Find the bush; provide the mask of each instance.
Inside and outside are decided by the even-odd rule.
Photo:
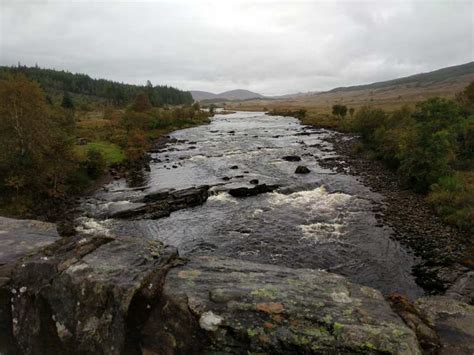
[[[467,231],[474,231],[474,173],[457,173],[452,176],[447,176],[440,178],[436,184],[432,185],[430,194],[428,196],[428,202],[432,204],[439,215],[447,222]]]
[[[352,122],[352,126],[353,130],[361,134],[362,137],[365,142],[371,144],[374,140],[374,134],[376,130],[384,124],[386,119],[387,115],[383,110],[370,107],[371,106],[364,106],[355,114],[355,118]]]
[[[94,148],[90,148],[87,153],[87,160],[83,163],[87,174],[90,178],[94,180],[100,177],[104,172],[106,168],[106,161],[100,151]]]

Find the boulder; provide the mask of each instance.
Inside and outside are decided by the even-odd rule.
[[[137,238],[123,238],[117,239],[100,237],[81,239],[73,237],[60,241],[46,250],[26,259],[15,269],[10,286],[13,334],[21,354],[61,354],[78,353],[111,354],[136,353],[138,348],[138,337],[140,325],[145,322],[150,309],[154,306],[166,272],[171,266],[177,255],[176,249],[164,247],[161,243]]]
[[[447,290],[446,295],[461,301],[474,305],[474,270],[466,273],[457,279],[455,283]]]
[[[289,156],[285,156],[281,159],[288,161],[293,162],[301,161],[301,158],[299,156],[295,156],[291,155]]]
[[[305,269],[293,269],[270,265],[257,264],[234,259],[207,256],[192,259],[186,265],[172,269],[167,275],[161,299],[149,317],[143,329],[141,338],[142,352],[148,354],[226,353],[241,354],[254,353],[283,354],[370,353],[421,354],[420,349],[415,335],[391,309],[380,292],[370,288],[350,283],[344,277],[322,271]]]
[[[433,296],[419,299],[415,302],[415,306],[420,313],[436,331],[438,335],[440,343],[438,354],[457,355],[463,355],[474,354],[474,306],[446,296]]]
[[[13,354],[18,353],[13,340],[12,316],[11,299],[12,295],[8,286],[16,264],[29,255],[36,253],[61,239],[54,224],[33,220],[22,220],[0,217],[0,353],[5,354]]]
[[[298,166],[295,171],[295,174],[307,174],[311,172],[306,166]]]
[[[259,194],[271,192],[278,188],[278,185],[273,185],[259,184],[261,185],[257,185],[252,188],[242,187],[231,189],[228,192],[231,196],[236,197],[245,197],[254,196]]]
[[[60,237],[55,224],[32,220],[23,220],[0,217],[0,277],[9,277],[10,266],[22,258],[36,252],[57,241]]]

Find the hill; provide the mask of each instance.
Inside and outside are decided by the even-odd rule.
[[[175,88],[167,86],[145,86],[120,83],[103,79],[94,79],[85,74],[79,74],[51,69],[46,69],[35,67],[28,67],[24,66],[14,67],[0,66],[0,79],[9,74],[15,74],[22,73],[29,79],[38,82],[52,100],[59,100],[65,92],[72,94],[77,101],[83,104],[89,104],[107,102],[119,106],[123,106],[129,104],[136,96],[140,92],[147,90],[151,91],[150,97],[152,97],[155,105],[168,105],[191,104],[194,100],[189,92],[179,90]]]
[[[378,89],[397,86],[405,85],[409,86],[414,85],[419,87],[428,86],[446,81],[451,82],[454,80],[461,79],[465,76],[474,74],[474,62],[470,62],[465,64],[448,67],[426,73],[422,73],[400,78],[369,84],[334,88],[328,92],[342,92],[372,89]]]
[[[218,94],[210,93],[212,92],[200,91],[196,90],[190,91],[192,96],[196,101],[211,100],[216,100],[214,99],[223,100],[246,100],[260,98],[264,98],[264,96],[260,94],[246,90],[241,89],[232,90],[223,92]]]
[[[228,108],[253,110],[272,109],[280,109],[291,110],[304,108],[312,113],[322,113],[326,114],[331,112],[332,105],[339,103],[356,109],[367,104],[389,110],[406,105],[413,105],[418,102],[434,97],[441,97],[452,98],[457,93],[462,91],[470,82],[474,81],[474,61],[465,64],[444,68],[430,72],[417,74],[400,78],[368,84],[336,88],[325,92],[314,92],[299,96],[281,97],[270,101],[261,99],[248,101],[240,103],[229,103]]]

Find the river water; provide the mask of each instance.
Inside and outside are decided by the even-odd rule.
[[[238,112],[230,115],[216,115],[210,124],[174,132],[171,136],[179,142],[170,144],[162,152],[152,154],[153,161],[144,186],[139,189],[128,187],[124,180],[118,180],[106,186],[94,196],[83,201],[78,229],[84,233],[106,233],[156,239],[178,247],[181,256],[202,255],[221,255],[263,263],[277,264],[297,268],[314,268],[323,269],[343,275],[355,282],[377,288],[385,294],[399,292],[415,298],[424,292],[414,281],[411,270],[416,258],[390,237],[394,231],[378,222],[375,216],[381,209],[384,199],[352,176],[322,168],[318,163],[323,159],[338,158],[327,139],[335,132],[301,125],[297,119],[252,112]],[[130,220],[104,219],[100,217],[106,209],[129,204],[152,192],[169,189],[180,189],[203,185],[213,185],[212,194],[204,205],[173,212],[170,217],[154,220]],[[257,178],[260,183],[280,185],[277,191],[246,198],[232,198],[225,190],[235,187],[252,187],[249,181]],[[298,165],[306,165],[312,172],[304,175],[293,173]],[[303,161],[289,162],[281,158],[290,155],[300,156]]]

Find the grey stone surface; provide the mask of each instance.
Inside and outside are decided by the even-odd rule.
[[[42,248],[55,242],[59,237],[55,224],[32,220],[22,220],[0,217],[0,266],[12,263],[25,256],[36,252]]]
[[[159,242],[146,241],[140,238],[123,238],[117,239],[96,237],[85,239],[74,238],[52,246],[46,253],[40,253],[24,261],[14,272],[11,283],[13,336],[22,354],[50,353],[59,354],[77,353],[90,354],[109,354],[136,353],[136,329],[149,311],[161,289],[164,275],[177,255],[175,248],[166,248]]]
[[[168,273],[160,303],[154,310],[143,330],[142,343],[143,351],[150,354],[232,353],[244,354],[251,353],[313,353],[365,353],[420,354],[420,349],[415,335],[392,310],[381,294],[376,290],[351,283],[344,277],[322,271],[303,269],[295,269],[251,263],[227,258],[201,257],[190,260],[185,266],[174,268]]]
[[[420,313],[427,319],[430,325],[434,328],[438,335],[440,342],[439,354],[460,355],[470,355],[474,354],[474,307],[463,302],[446,296],[434,296],[418,299],[415,304]]]
[[[471,271],[464,274],[456,280],[456,282],[447,290],[446,295],[456,299],[467,303],[474,304],[474,271]]]

